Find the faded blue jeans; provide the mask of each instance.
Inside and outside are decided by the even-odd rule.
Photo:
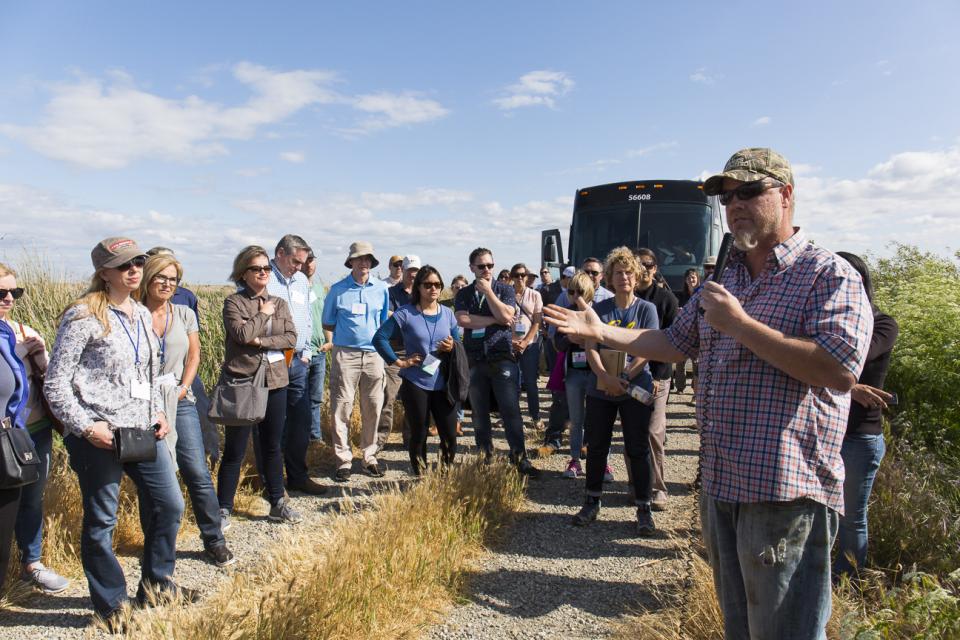
[[[572,459],[579,460],[581,456],[581,451],[584,440],[584,429],[586,394],[590,377],[590,370],[568,367],[564,381],[570,421],[570,455]]]
[[[123,570],[114,554],[112,545],[122,476],[125,472],[137,486],[140,502],[141,520],[149,524],[144,530],[144,546],[141,561],[141,579],[138,597],[148,585],[162,590],[175,588],[172,578],[175,566],[177,535],[185,506],[167,445],[157,440],[157,456],[154,462],[119,463],[113,450],[100,449],[78,436],[68,435],[64,439],[72,467],[78,477],[83,503],[83,522],[81,534],[80,554],[94,608],[99,615],[106,616],[127,601],[126,583]]]
[[[826,640],[825,627],[831,615],[831,549],[838,527],[838,514],[824,505],[805,498],[787,502],[738,503],[723,502],[702,494],[700,504],[704,539],[723,616],[725,639]]]
[[[526,392],[528,410],[531,420],[536,421],[540,419],[540,410],[538,382],[541,348],[541,341],[538,336],[518,357],[518,365],[521,373],[517,382],[518,388],[518,394],[521,389]]]
[[[225,543],[221,528],[221,521],[217,496],[209,469],[205,457],[200,418],[195,404],[186,399],[178,401],[176,420],[177,439],[176,448],[176,455],[180,473],[190,497],[195,517],[205,548],[209,549]]]
[[[845,515],[839,518],[838,551],[834,567],[835,577],[845,574],[855,574],[857,569],[863,567],[866,559],[868,539],[868,504],[875,478],[885,451],[885,442],[882,434],[848,434],[843,440],[841,454],[845,469],[844,493]],[[855,564],[850,561],[848,555],[853,557]]]
[[[490,416],[490,392],[494,394],[505,429],[507,441],[513,458],[525,456],[525,449],[522,420],[519,407],[519,397],[517,380],[519,373],[517,363],[505,359],[492,362],[480,361],[471,363],[471,376],[469,392],[476,445],[483,453],[493,453]]]
[[[323,401],[326,372],[326,351],[312,355],[308,376],[309,382],[308,386],[311,406],[311,420],[310,439],[322,441],[321,418],[321,406]]]
[[[37,453],[41,460],[40,477],[37,482],[22,487],[20,502],[16,518],[15,535],[20,554],[20,563],[27,564],[40,561],[41,555],[43,528],[43,497],[50,469],[52,448],[52,428],[47,427],[31,435]]]

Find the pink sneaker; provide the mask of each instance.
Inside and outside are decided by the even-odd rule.
[[[579,460],[573,459],[569,460],[566,470],[562,473],[563,477],[568,478],[576,478],[583,475],[582,467],[581,466]]]
[[[608,464],[605,468],[603,479],[604,482],[614,482],[614,477],[613,472],[610,466]]]

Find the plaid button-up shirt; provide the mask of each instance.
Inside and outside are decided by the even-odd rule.
[[[689,357],[699,357],[699,376],[695,407],[701,431],[701,456],[703,491],[718,500],[745,503],[792,500],[806,496],[843,514],[844,470],[840,452],[849,410],[850,394],[810,385],[793,378],[762,359],[729,336],[713,331],[698,312],[699,291],[665,332],[672,345]],[[871,340],[873,315],[858,273],[843,259],[810,243],[801,230],[772,250],[762,271],[754,280],[749,274],[742,251],[732,250],[721,284],[738,299],[748,315],[787,336],[809,338],[858,378]]]

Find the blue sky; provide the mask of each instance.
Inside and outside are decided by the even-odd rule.
[[[251,241],[271,247],[283,232],[299,232],[318,250],[323,278],[337,278],[350,240],[371,239],[383,261],[391,253],[416,253],[450,277],[466,268],[466,254],[479,244],[493,248],[498,264],[538,261],[539,229],[568,226],[573,192],[579,187],[626,179],[693,178],[718,170],[733,151],[744,146],[773,146],[792,160],[798,177],[797,223],[828,248],[880,252],[894,239],[943,253],[960,246],[960,133],[956,2],[811,2],[781,7],[742,3],[539,2],[533,3],[324,3],[36,2],[0,4],[0,254],[14,263],[24,248],[54,257],[72,274],[89,273],[89,248],[106,235],[130,235],[146,246],[163,243],[177,250],[192,282],[222,282],[235,251]]]

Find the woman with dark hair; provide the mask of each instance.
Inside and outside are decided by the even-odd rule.
[[[684,285],[678,296],[678,305],[682,308],[689,300],[700,285],[700,275],[698,270],[694,268],[689,268],[684,274]],[[685,391],[686,385],[686,359],[685,361],[674,364],[673,380],[675,388],[681,393]],[[693,362],[693,379],[696,380],[697,372],[697,364],[695,359]]]
[[[289,308],[282,298],[270,296],[266,291],[272,272],[269,255],[262,247],[252,245],[245,248],[236,256],[230,278],[238,287],[238,291],[224,299],[223,316],[226,337],[223,370],[236,377],[253,377],[262,363],[266,365],[266,385],[269,390],[265,417],[257,426],[261,470],[271,507],[268,517],[270,521],[295,524],[302,521],[302,515],[290,506],[284,492],[281,441],[286,416],[288,372],[284,351],[293,349],[296,343],[296,331]],[[252,430],[252,426],[226,426],[224,450],[218,474],[217,490],[222,531],[228,529],[243,459]]]
[[[102,240],[91,253],[95,273],[86,294],[68,306],[62,315],[43,388],[53,414],[65,427],[64,443],[72,466],[78,477],[84,511],[80,551],[94,609],[109,628],[116,629],[121,622],[120,608],[127,602],[126,580],[112,546],[122,475],[127,474],[137,487],[144,542],[137,602],[142,605],[150,603],[152,591],[170,598],[193,601],[197,593],[174,584],[176,544],[184,503],[167,446],[162,441],[169,432],[157,378],[159,374],[159,355],[147,335],[152,322],[149,311],[131,297],[140,284],[146,257],[132,239],[115,237]],[[121,463],[113,441],[120,428],[145,430],[156,438],[154,459]]]
[[[868,504],[875,477],[885,452],[885,445],[882,424],[882,412],[894,395],[882,389],[890,363],[890,357],[898,335],[898,324],[893,318],[881,312],[874,305],[873,310],[874,322],[870,345],[863,370],[857,383],[851,391],[851,402],[846,433],[842,444],[841,453],[845,469],[844,492],[845,513],[840,518],[837,539],[838,552],[833,568],[835,580],[842,575],[856,575],[865,564],[868,539]],[[860,274],[868,298],[873,304],[873,287],[868,267],[860,257],[850,253],[838,252]]]
[[[374,347],[385,362],[399,367],[402,380],[399,395],[405,410],[405,417],[410,435],[408,449],[414,475],[420,475],[426,463],[426,444],[429,416],[433,417],[440,438],[441,464],[453,463],[456,450],[457,405],[449,400],[444,379],[440,372],[440,355],[452,351],[455,340],[459,340],[459,328],[454,315],[450,309],[439,304],[439,298],[444,286],[440,273],[430,265],[424,265],[416,275],[411,294],[411,303],[400,307],[377,331],[373,339]],[[392,338],[401,339],[407,356],[399,359],[389,343]]]

